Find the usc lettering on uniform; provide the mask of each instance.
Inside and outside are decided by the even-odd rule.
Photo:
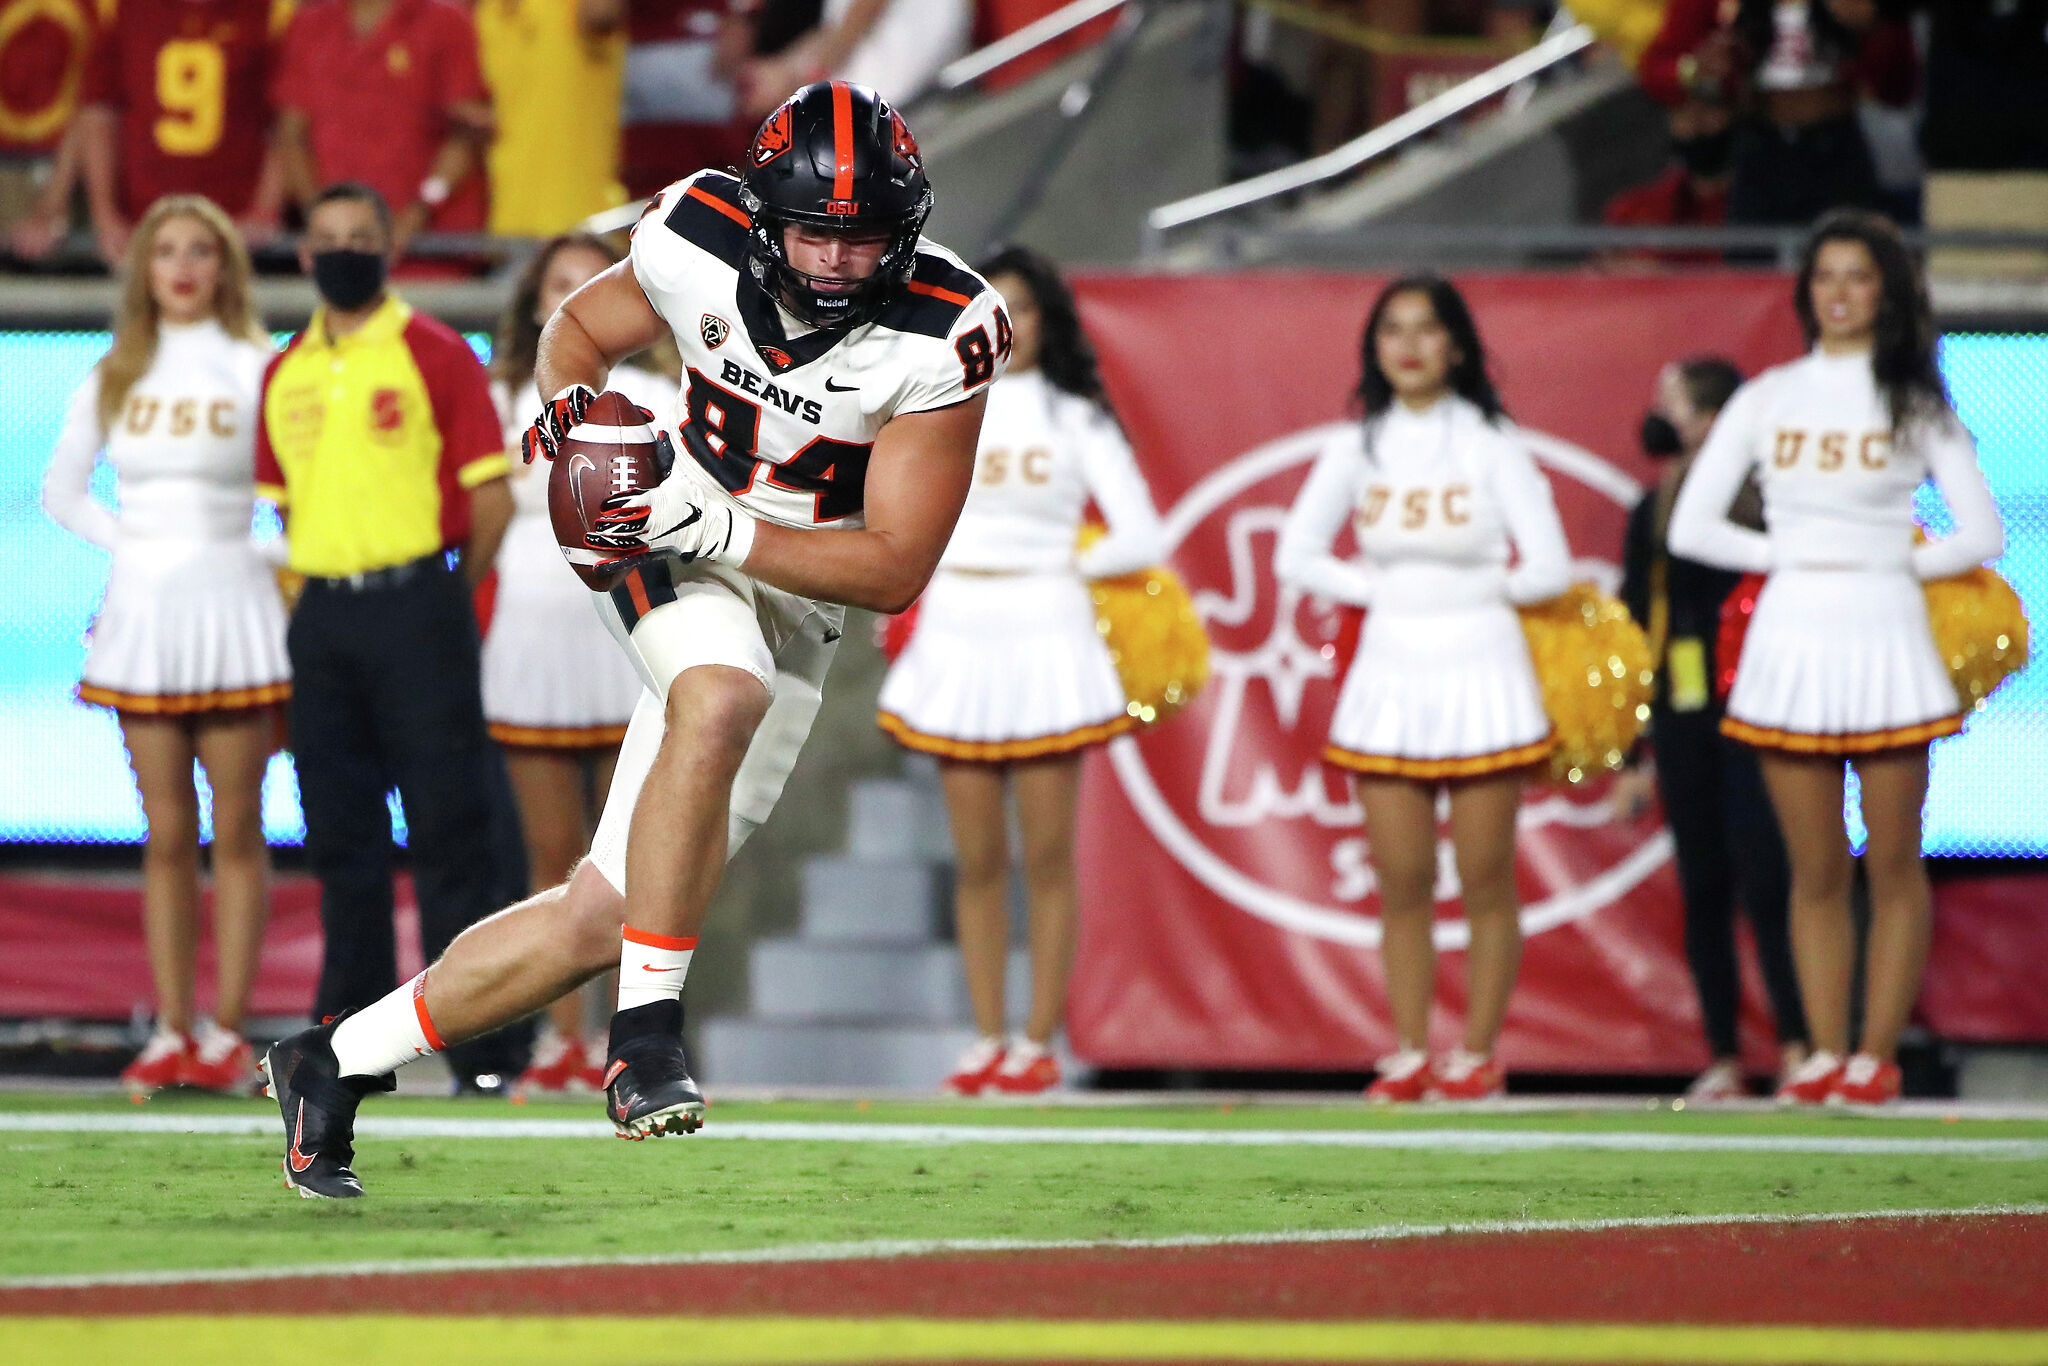
[[[981,485],[998,485],[1012,481],[1030,485],[1044,485],[1051,480],[1053,459],[1051,449],[1034,445],[1021,451],[1000,447],[987,448],[980,452],[977,465],[976,482]]]
[[[121,424],[129,434],[139,436],[150,435],[157,429],[159,417],[165,418],[162,435],[181,437],[193,435],[203,426],[209,434],[219,437],[233,437],[239,428],[235,418],[237,405],[235,400],[220,398],[209,400],[194,398],[162,399],[146,395],[131,393],[125,405]]]
[[[1844,430],[1828,430],[1816,434],[1799,428],[1778,428],[1773,435],[1772,464],[1777,469],[1792,469],[1810,448],[1814,453],[1812,467],[1825,473],[1840,470],[1849,465],[1852,449],[1855,464],[1866,470],[1881,470],[1887,467],[1891,441],[1889,433],[1881,430],[1855,433]]]
[[[1447,526],[1460,526],[1471,522],[1471,487],[1464,482],[1436,487],[1412,487],[1401,493],[1397,501],[1394,489],[1382,483],[1366,487],[1357,516],[1363,527],[1376,527],[1391,505],[1398,503],[1399,510],[1396,525],[1405,530],[1418,530],[1430,524],[1433,516]]]

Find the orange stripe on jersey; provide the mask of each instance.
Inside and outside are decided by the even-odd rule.
[[[930,296],[963,307],[971,303],[969,296],[937,286],[913,280],[906,285],[910,292]]]
[[[685,194],[706,204],[743,227],[750,228],[752,223],[744,212],[696,186],[692,186],[686,190]]]
[[[853,193],[854,155],[850,88],[848,83],[835,81],[831,85],[835,158],[836,162],[833,196],[836,200],[851,200]]]

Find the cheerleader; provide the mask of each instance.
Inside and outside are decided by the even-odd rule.
[[[629,658],[615,646],[592,605],[592,596],[565,564],[551,527],[547,504],[548,466],[540,462],[512,468],[514,514],[496,559],[497,593],[482,654],[483,705],[491,734],[503,747],[520,814],[533,890],[563,883],[588,845],[641,684]],[[565,298],[621,258],[601,237],[573,233],[546,242],[521,275],[499,327],[494,350],[492,392],[510,448],[516,449],[537,401],[532,377],[540,330]],[[551,1005],[518,1089],[559,1091],[573,1085],[602,1088],[603,1045],[585,1046],[585,997],[605,997],[601,1011],[608,1017],[611,1005],[602,980]],[[671,412],[677,385],[645,369],[623,364],[610,372],[609,386],[659,415]]]
[[[1896,1046],[1918,992],[1931,928],[1931,897],[1920,854],[1929,741],[1960,729],[1963,708],[1934,642],[1921,582],[1962,573],[2002,553],[2003,531],[1968,434],[1951,410],[1935,360],[1935,335],[1924,285],[1898,233],[1886,219],[1863,211],[1839,211],[1823,217],[1805,251],[1793,297],[1810,353],[1745,385],[1721,413],[1674,507],[1668,539],[1674,553],[1739,571],[1766,573],[1725,710],[1724,732],[1757,748],[1791,861],[1791,944],[1815,1052],[1778,1089],[1786,1103],[1883,1103],[1900,1094]],[[1853,864],[1842,817],[1845,761],[1858,771],[1866,827],[1871,916],[1861,1047],[1849,1057],[1850,983],[1855,952],[1849,906]],[[1952,535],[1916,546],[1913,495],[1930,473],[1953,515]],[[1726,514],[1740,484],[1753,470],[1761,486],[1767,532],[1742,528]]]
[[[1282,531],[1275,570],[1283,581],[1327,599],[1370,609],[1336,709],[1324,758],[1353,772],[1382,901],[1383,962],[1399,1049],[1382,1060],[1367,1097],[1377,1101],[1484,1098],[1504,1090],[1504,1070],[1492,1057],[1522,953],[1515,876],[1515,824],[1525,772],[1549,753],[1551,728],[1514,605],[1554,598],[1569,586],[1569,554],[1547,482],[1526,448],[1506,429],[1477,329],[1459,292],[1439,276],[1418,274],[1389,285],[1372,307],[1363,338],[1363,424],[1342,434],[1321,454]],[[1429,1013],[1435,989],[1434,926],[1438,793],[1447,788],[1455,869],[1470,930],[1468,1008],[1462,1046],[1433,1063],[1427,1052]],[[1349,519],[1364,563],[1332,557],[1333,538]]]
[[[257,404],[272,349],[252,310],[248,254],[223,211],[203,197],[173,194],[151,205],[131,238],[113,344],[75,394],[46,477],[44,504],[58,524],[112,553],[107,589],[91,634],[78,696],[116,712],[145,814],[144,925],[157,996],[156,1030],[121,1079],[138,1096],[172,1083],[239,1091],[252,1085],[254,1059],[240,1032],[267,916],[268,860],[261,819],[261,785],[276,733],[276,707],[290,695],[284,609],[266,555],[251,541]],[[217,988],[214,1019],[195,1018],[196,959],[199,939],[199,803],[192,770],[202,764],[212,793]],[[117,475],[119,512],[108,512],[87,491],[95,462],[103,452]]]
[[[955,918],[979,1037],[944,1084],[956,1094],[1044,1092],[1060,1080],[1049,1043],[1064,1014],[1078,903],[1074,840],[1081,753],[1134,725],[1114,664],[1098,634],[1087,581],[1130,573],[1163,557],[1164,533],[1132,454],[1111,413],[1070,291],[1050,261],[1014,247],[980,267],[1004,301],[1013,329],[1010,368],[990,390],[972,486],[956,530],[919,605],[918,627],[881,688],[879,723],[899,744],[938,757],[955,850]],[[1023,1037],[1005,1042],[1009,848],[1005,807],[1006,788],[1017,800],[1029,912],[1032,1003]],[[1108,535],[1077,556],[1076,541],[1084,507],[1091,499],[1108,522]]]

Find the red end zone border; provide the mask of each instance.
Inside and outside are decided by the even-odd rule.
[[[1459,1233],[1421,1239],[1173,1248],[1099,1248],[795,1263],[588,1267],[293,1278],[289,1295],[253,1294],[248,1283],[0,1289],[0,1316],[273,1315],[283,1301],[297,1314],[519,1315],[541,1310],[559,1316],[771,1315],[925,1319],[1358,1321],[1373,1319],[1638,1325],[1794,1325],[1913,1329],[2048,1329],[2048,1214],[1710,1225],[1497,1234]]]

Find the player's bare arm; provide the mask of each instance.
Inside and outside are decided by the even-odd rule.
[[[620,262],[592,279],[567,298],[543,328],[536,352],[535,387],[544,407],[522,440],[523,459],[553,459],[558,445],[583,417],[592,398],[603,389],[614,364],[653,345],[666,334],[666,326],[633,275],[630,263]]]
[[[867,473],[866,528],[861,530],[805,530],[764,522],[756,524],[752,546],[742,566],[749,575],[792,593],[887,613],[905,611],[924,589],[951,535],[972,480],[977,440],[986,403],[985,394],[940,410],[897,416],[878,435]]]

